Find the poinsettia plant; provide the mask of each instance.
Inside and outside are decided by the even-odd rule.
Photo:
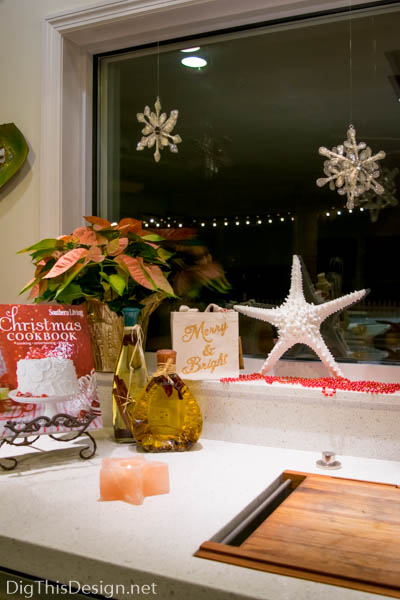
[[[163,238],[163,247],[171,252],[170,264],[171,268],[171,280],[174,290],[178,296],[186,301],[194,301],[198,299],[203,288],[207,288],[211,291],[213,296],[227,293],[231,288],[220,263],[214,260],[208,249],[198,238],[196,228],[172,228],[170,229],[157,229],[157,233]]]
[[[21,251],[30,253],[35,269],[35,275],[21,291],[23,293],[30,289],[29,299],[35,302],[58,302],[68,304],[76,304],[89,300],[99,300],[108,304],[109,308],[119,313],[126,306],[139,305],[152,294],[174,297],[174,291],[168,280],[171,269],[168,261],[173,254],[159,244],[163,239],[160,235],[142,229],[141,221],[130,218],[124,218],[117,224],[112,224],[105,219],[89,215],[86,219],[90,225],[76,228],[71,235],[64,235],[57,238],[45,239]]]
[[[88,300],[98,300],[107,304],[110,309],[120,314],[125,306],[154,307],[165,298],[180,296],[190,300],[196,298],[202,288],[209,288],[214,294],[226,293],[230,288],[221,265],[213,260],[207,248],[198,241],[195,229],[188,228],[143,230],[141,221],[131,218],[124,218],[117,224],[112,224],[105,219],[89,215],[86,220],[90,225],[77,228],[72,234],[43,240],[21,251],[30,253],[35,269],[35,275],[22,290],[21,294],[29,290],[29,298],[35,302],[57,302],[67,304],[78,304]]]

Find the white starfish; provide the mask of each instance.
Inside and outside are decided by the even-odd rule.
[[[286,351],[296,343],[302,343],[307,345],[316,353],[323,363],[335,377],[343,377],[341,370],[335,361],[320,333],[320,325],[330,315],[341,310],[362,299],[366,295],[367,290],[356,291],[330,301],[317,305],[307,303],[304,296],[300,261],[298,256],[294,255],[291,273],[291,284],[289,294],[285,300],[279,307],[268,309],[235,305],[234,309],[250,317],[266,321],[278,328],[279,338],[260,370],[260,374],[266,374]]]

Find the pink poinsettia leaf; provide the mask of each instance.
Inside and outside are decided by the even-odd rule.
[[[48,281],[44,279],[42,279],[39,283],[39,295],[41,295],[47,290],[48,286]]]
[[[95,232],[91,228],[87,227],[79,227],[73,231],[73,237],[77,239],[81,245],[82,244],[89,245],[89,246],[97,243],[97,237]]]
[[[191,268],[192,272],[196,274],[198,277],[203,279],[207,281],[208,280],[216,279],[223,276],[224,272],[222,268],[216,261],[211,261],[206,263],[196,265]]]
[[[136,233],[142,229],[142,222],[139,220],[131,218],[123,218],[125,219],[121,219],[117,227],[117,228],[125,233],[132,232]]]
[[[122,254],[115,258],[115,261],[126,268],[133,279],[138,283],[144,287],[153,291],[155,289],[150,280],[146,276],[142,268],[141,268],[139,259],[126,255]]]
[[[95,216],[85,216],[84,219],[92,224],[94,229],[98,231],[104,229],[111,228],[111,224],[108,220]]]
[[[62,236],[58,236],[56,239],[60,241],[62,241],[65,243],[74,242],[78,241],[72,236],[74,235],[60,235]]]
[[[172,288],[161,269],[156,265],[148,265],[144,266],[143,261],[141,265],[143,269],[145,269],[158,289],[160,289],[166,292],[171,295],[174,295],[174,292]],[[139,257],[138,261],[142,261]]]
[[[85,263],[87,263],[91,261],[96,262],[98,263],[103,261],[105,257],[101,250],[98,246],[91,246],[85,259]]]
[[[47,274],[43,277],[46,279],[57,277],[65,272],[75,265],[79,260],[83,258],[88,254],[88,250],[83,248],[78,248],[70,251],[66,253],[60,258],[57,261]]]
[[[177,241],[181,240],[190,239],[196,236],[196,229],[192,228],[173,228],[169,229],[157,229],[157,234],[166,240]]]
[[[80,244],[92,246],[93,245],[97,246],[107,244],[107,240],[105,237],[94,231],[89,227],[80,227],[73,232],[73,236],[78,240]]]
[[[128,245],[129,241],[127,237],[120,237],[122,238],[117,238],[108,243],[107,248],[107,254],[111,256],[116,256],[122,254]]]
[[[34,299],[40,295],[40,287],[39,283],[36,283],[31,289],[31,290],[28,297],[29,300],[33,300]]]

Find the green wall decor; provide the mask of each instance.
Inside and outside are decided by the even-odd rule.
[[[0,188],[4,186],[6,182],[18,172],[26,160],[29,150],[29,148],[23,135],[14,123],[0,124]]]

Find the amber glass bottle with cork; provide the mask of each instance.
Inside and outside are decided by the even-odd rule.
[[[147,372],[142,344],[142,328],[137,324],[140,314],[140,309],[128,307],[123,310],[125,326],[120,350],[115,369],[112,394],[113,400],[113,419],[114,437],[117,442],[134,442],[131,427],[131,417],[137,396],[147,381]]]
[[[176,372],[176,352],[172,350],[158,350],[157,355],[157,370],[149,382],[137,398],[132,414],[132,432],[138,447],[150,452],[177,451],[187,450],[199,439],[202,428],[202,417],[199,405],[189,389]]]

